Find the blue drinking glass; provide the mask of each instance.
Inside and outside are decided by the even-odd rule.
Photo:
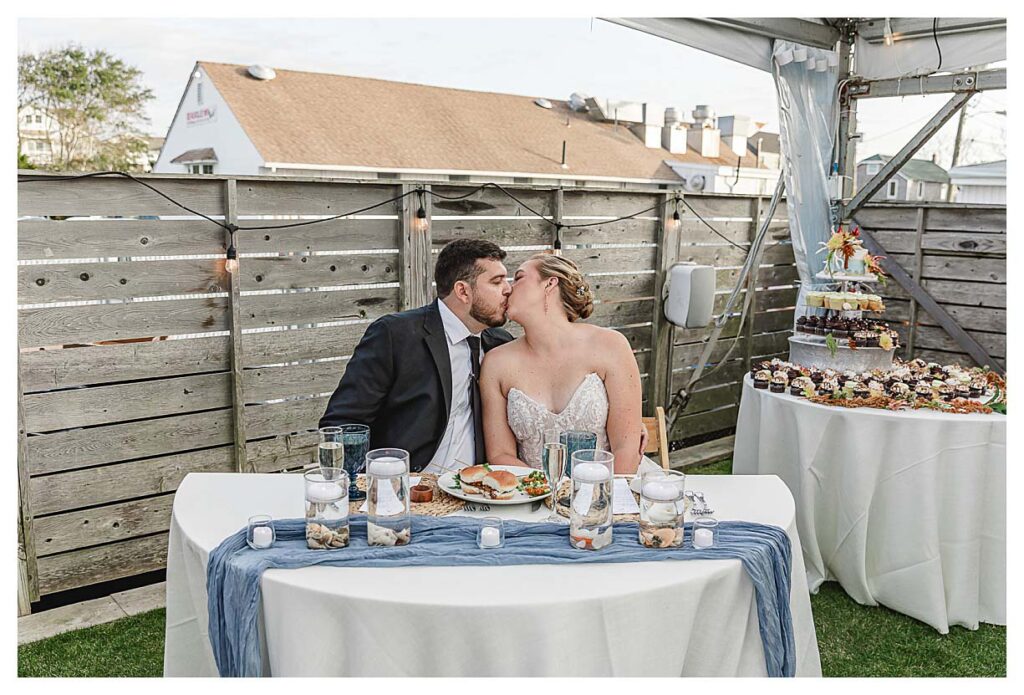
[[[591,450],[597,448],[597,434],[587,431],[563,431],[560,435],[560,442],[566,446],[567,452],[566,468],[564,475],[571,477],[572,457],[575,452],[583,450]]]
[[[349,500],[364,500],[367,494],[356,486],[357,474],[363,471],[370,442],[370,430],[368,426],[359,424],[345,424],[345,425],[320,428],[320,467],[343,467],[349,477]]]

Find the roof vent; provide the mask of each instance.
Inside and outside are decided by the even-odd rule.
[[[548,109],[552,109],[553,105],[550,101],[544,98],[537,98],[534,100],[534,104],[542,108]]]
[[[256,64],[248,67],[248,74],[252,77],[259,80],[273,80],[276,76],[275,72],[271,67]]]
[[[577,92],[573,92],[570,96],[569,101],[569,105],[572,110],[578,112],[585,112],[589,111],[589,107],[586,102],[587,96]]]

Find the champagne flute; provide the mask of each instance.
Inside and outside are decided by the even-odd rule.
[[[557,492],[558,484],[564,473],[568,456],[567,447],[559,441],[561,432],[557,430],[545,431],[542,453],[542,470],[548,481],[551,492],[551,514],[546,518],[548,522],[562,523],[563,520],[557,512]]]

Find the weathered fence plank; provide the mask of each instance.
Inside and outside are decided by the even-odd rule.
[[[229,284],[223,261],[218,259],[191,259],[187,260],[31,265],[23,265],[18,268],[18,304],[34,304],[111,299],[125,300],[130,298],[198,293],[202,294],[227,292]]]
[[[230,368],[227,335],[201,338],[27,351],[21,354],[21,360],[25,391],[29,392],[83,385],[181,375],[192,373],[222,371]]]
[[[18,220],[18,260],[79,259],[102,257],[135,257],[219,254],[223,252],[222,229],[209,221],[200,219],[182,220],[118,219],[85,220]]]

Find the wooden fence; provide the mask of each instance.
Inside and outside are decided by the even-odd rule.
[[[262,178],[148,176],[144,180],[194,210],[244,227],[235,235],[241,266],[235,275],[225,271],[226,236],[219,226],[183,211],[134,181],[104,178],[56,182],[33,181],[19,185],[19,509],[20,612],[40,596],[164,568],[173,493],[187,472],[290,471],[314,462],[317,422],[368,322],[384,314],[430,301],[433,258],[452,239],[486,237],[508,249],[510,269],[536,250],[553,247],[555,228],[500,192],[489,188],[462,200],[426,197],[429,224],[425,232],[413,224],[418,195],[355,217],[281,229],[250,229],[335,215],[393,198],[413,184]],[[594,228],[561,230],[564,254],[582,264],[600,300],[590,322],[618,329],[631,340],[644,381],[646,410],[665,402],[692,369],[709,330],[675,330],[662,319],[660,293],[666,268],[679,259],[717,265],[720,311],[767,199],[742,196],[687,195],[687,202],[728,239],[722,239],[684,208],[678,228],[660,211]],[[671,435],[677,441],[734,427],[741,375],[753,357],[786,354],[796,280],[783,205],[778,209],[763,267],[747,288],[756,290],[754,319],[740,336],[733,324],[712,359],[716,362],[736,342],[726,366],[700,385]],[[568,224],[619,217],[669,202],[673,193],[515,188],[514,195],[531,208]],[[449,198],[470,193],[470,186],[434,185],[433,191]]]
[[[866,229],[870,230],[886,250],[889,262],[898,262],[1001,366],[1006,365],[1006,206],[932,203],[887,203],[867,206],[857,213],[857,218]],[[900,327],[904,357],[919,357],[944,364],[956,362],[971,366],[975,362],[962,351],[935,319],[921,309],[898,284],[891,282],[880,290],[886,298],[886,319],[905,323]]]

